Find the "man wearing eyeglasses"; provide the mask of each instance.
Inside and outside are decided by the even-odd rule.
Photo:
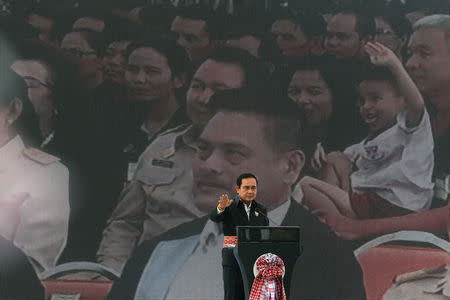
[[[79,75],[85,86],[91,90],[98,86],[103,80],[102,72],[101,68],[102,64],[101,55],[102,57],[102,51],[104,47],[104,43],[100,34],[95,32],[87,31],[81,31],[77,32],[70,32],[65,35],[60,46],[62,52],[78,66]]]

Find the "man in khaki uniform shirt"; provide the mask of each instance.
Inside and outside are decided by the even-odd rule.
[[[103,238],[97,253],[97,261],[120,272],[136,245],[183,223],[207,214],[209,210],[201,211],[193,205],[192,190],[193,186],[192,169],[192,162],[195,152],[195,141],[201,132],[202,127],[213,114],[207,106],[210,97],[215,91],[228,89],[239,88],[243,86],[256,86],[264,77],[263,67],[261,62],[243,50],[230,48],[222,48],[217,50],[201,64],[194,75],[187,94],[187,113],[193,124],[176,127],[163,133],[151,143],[140,157],[133,181],[122,193],[118,204],[103,233]]]

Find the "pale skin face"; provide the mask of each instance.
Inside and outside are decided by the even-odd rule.
[[[49,34],[54,24],[53,20],[50,19],[36,14],[32,14],[28,17],[27,21],[32,27],[38,30],[39,34],[39,38],[40,40],[48,42],[50,38]]]
[[[335,56],[339,59],[344,58],[349,58],[358,56],[361,50],[363,44],[358,33],[356,31],[356,16],[349,14],[335,14],[330,20],[327,27],[327,35],[325,41],[325,45],[327,53]]]
[[[264,134],[266,129],[264,125],[267,120],[265,117],[250,113],[218,112],[208,123],[204,129],[198,141],[198,151],[193,162],[194,187],[193,191],[196,204],[201,210],[209,211],[216,206],[216,199],[223,195],[232,193],[236,178],[241,174],[249,171],[257,176],[259,182],[258,199],[270,210],[285,202],[288,198],[290,187],[298,177],[303,166],[304,158],[302,151],[287,152],[280,154],[275,152]]]
[[[369,134],[373,136],[393,126],[396,122],[396,117],[403,106],[404,102],[403,98],[399,96],[392,85],[386,81],[376,81],[373,80],[369,81],[363,81],[359,86],[360,102],[359,100],[360,113],[363,120],[368,126]]]
[[[261,41],[253,36],[249,35],[248,35],[237,38],[230,39],[226,41],[226,44],[232,47],[240,49],[245,50],[251,54],[256,57],[259,57],[258,52]]]
[[[188,19],[177,16],[173,21],[171,26],[171,30],[177,37],[177,43],[186,50],[190,57],[193,61],[197,61],[203,59],[208,55],[212,48],[210,39],[209,34],[206,30],[206,24],[204,20],[200,20]]]
[[[49,66],[42,62],[37,60],[19,60],[14,62],[11,68],[20,76],[24,79],[28,89],[28,96],[38,116],[38,117],[51,116],[54,114],[55,106],[52,96],[52,88],[51,71]]]
[[[330,90],[321,75],[319,71],[315,70],[312,71],[308,70],[295,71],[288,88],[288,95],[299,107],[303,112],[309,124],[315,126],[322,124],[330,118],[333,110],[333,98]]]
[[[450,56],[448,40],[445,35],[445,32],[434,29],[417,31],[412,34],[408,47],[408,59],[406,63],[406,67],[410,75],[421,92],[432,99],[433,94],[444,90],[448,91],[448,84],[450,81]]]
[[[217,91],[243,87],[245,80],[245,75],[243,70],[238,64],[223,63],[208,59],[200,66],[194,75],[187,93],[187,111],[188,115],[194,124],[204,124],[212,117],[213,113],[207,106],[210,97]]]
[[[132,51],[128,59],[127,69],[125,73],[125,78],[130,89],[130,94],[135,100],[142,101],[152,101],[166,99],[174,92],[175,82],[173,79],[171,70],[166,57],[155,50],[151,48],[139,48]]]
[[[273,23],[271,31],[276,38],[276,41],[281,50],[282,50],[283,56],[289,57],[293,57],[304,56],[308,54],[310,50],[310,44],[308,38],[302,30],[300,26],[289,20],[277,20]]]

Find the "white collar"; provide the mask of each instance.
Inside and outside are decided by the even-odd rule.
[[[25,147],[22,140],[18,134],[17,136],[12,139],[6,144],[4,146],[0,147],[0,170],[3,171],[13,162],[17,160],[22,154],[22,152],[25,148]]]

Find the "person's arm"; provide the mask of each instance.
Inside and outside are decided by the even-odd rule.
[[[358,220],[345,217],[341,215],[329,216],[322,216],[319,218],[323,221],[335,231],[342,238],[350,240],[355,240],[372,236],[386,234],[404,230],[413,230],[430,232],[435,233],[446,233],[449,222],[448,217],[450,206],[450,204],[445,207],[439,208],[426,211],[402,216],[386,218]]]
[[[26,180],[20,183],[25,191],[29,194],[20,208],[20,215],[21,219],[14,236],[14,244],[24,252],[29,257],[35,268],[39,272],[45,271],[55,266],[67,242],[69,217],[70,210],[69,201],[69,173],[66,167],[58,163],[53,163],[49,165],[41,166],[34,170],[30,170]]]
[[[224,220],[225,216],[225,212],[226,208],[232,204],[234,200],[230,199],[229,199],[227,195],[222,195],[219,200],[217,207],[212,210],[209,216],[210,219],[214,222],[221,222]]]
[[[405,101],[406,125],[409,128],[419,125],[425,110],[425,106],[423,98],[419,90],[403,66],[401,62],[397,57],[390,49],[379,43],[369,43],[366,44],[365,48],[369,55],[372,63],[376,65],[387,66],[391,71],[396,79],[399,90]]]
[[[103,237],[97,253],[97,262],[116,270],[120,273],[127,260],[131,255],[135,247],[137,240],[142,233],[142,228],[145,215],[145,211],[146,195],[140,183],[134,180],[122,193],[119,201],[109,220],[103,233]]]

